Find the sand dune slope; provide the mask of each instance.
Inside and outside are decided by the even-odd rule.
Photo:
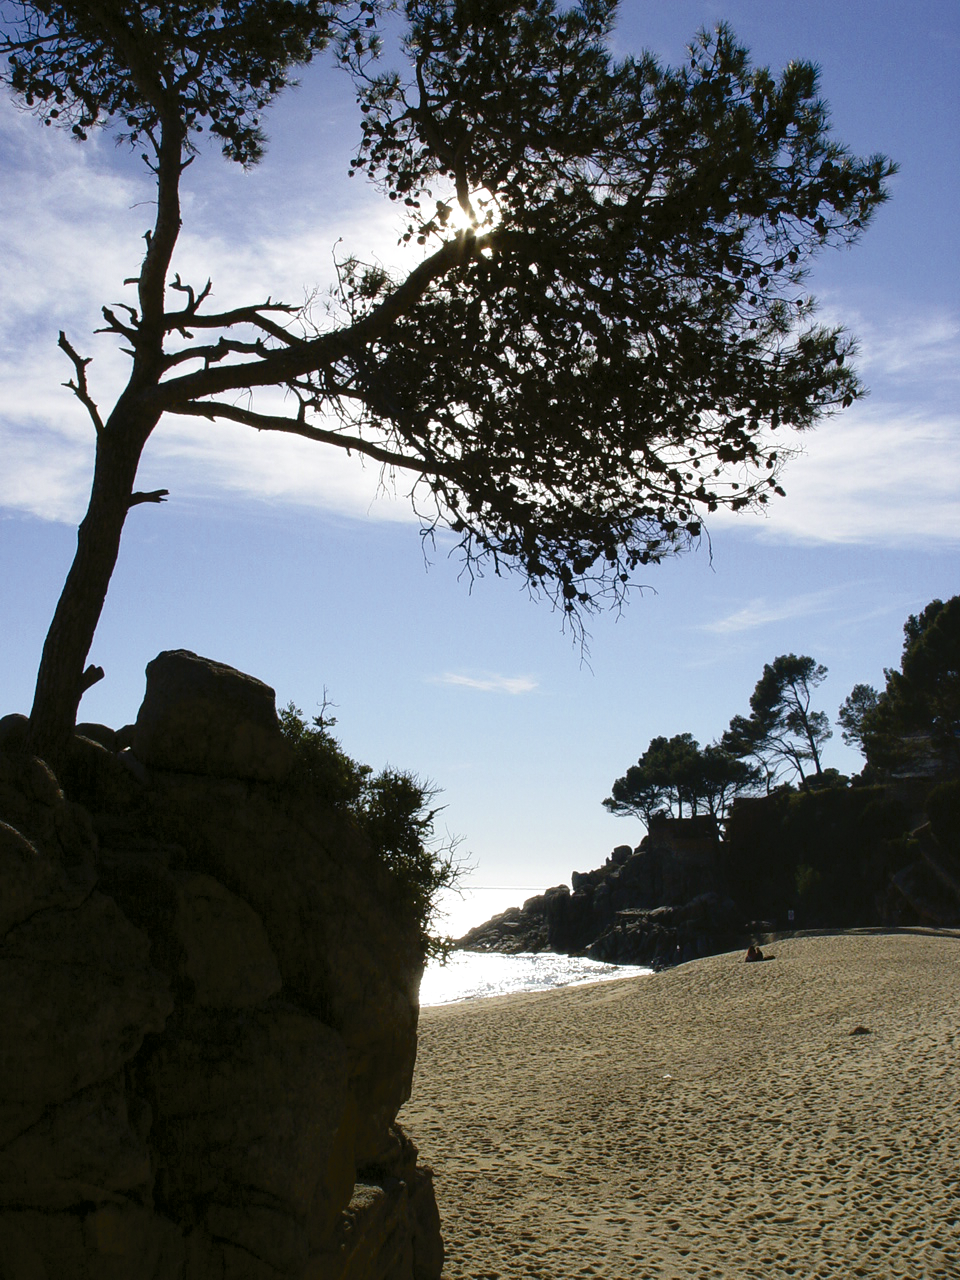
[[[960,1264],[960,937],[904,932],[797,938],[778,942],[771,963],[745,965],[740,954],[701,960],[655,977],[428,1009],[421,1013],[419,1058],[413,1099],[400,1117],[436,1172],[450,1280],[644,1280],[776,1280],[780,1277],[959,1280]]]

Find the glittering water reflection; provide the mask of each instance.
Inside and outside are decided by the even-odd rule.
[[[644,967],[611,965],[581,957],[571,957],[549,953],[506,955],[496,953],[456,952],[451,955],[445,966],[431,961],[425,970],[420,990],[420,1006],[439,1005],[500,995],[548,990],[557,987],[651,974],[652,970]]]

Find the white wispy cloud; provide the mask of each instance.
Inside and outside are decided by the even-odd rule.
[[[134,164],[118,167],[108,137],[81,146],[0,104],[0,159],[5,179],[0,191],[0,285],[5,301],[0,323],[0,505],[55,520],[78,521],[88,494],[94,445],[92,428],[83,410],[61,385],[74,372],[55,343],[63,327],[82,355],[92,355],[90,389],[105,409],[122,387],[128,364],[111,336],[93,337],[102,306],[124,298],[123,279],[137,272],[143,231],[151,220],[152,183]],[[857,310],[828,299],[823,319],[843,318],[862,339],[860,365],[875,394],[804,438],[805,452],[785,468],[786,499],[772,502],[767,515],[712,516],[711,530],[733,519],[779,541],[870,544],[903,547],[960,542],[960,415],[956,410],[960,355],[960,312],[901,313],[877,297]],[[185,225],[175,267],[197,286],[212,277],[215,305],[226,307],[274,296],[296,303],[332,282],[334,246],[377,257],[390,266],[400,262],[395,211],[365,184],[332,173],[328,201],[319,170],[310,187],[289,183],[278,198],[274,175],[236,173],[214,156],[204,156],[186,178]],[[402,475],[397,478],[398,499],[383,494],[379,470],[325,446],[186,419],[165,419],[148,446],[139,483],[182,493],[265,498],[381,520],[412,520]]]
[[[954,385],[960,378],[960,313],[940,307],[920,312],[908,311],[880,319],[856,310],[844,316],[846,325],[858,338],[861,350],[856,362],[869,383],[877,378],[890,378],[899,381],[921,381],[929,391],[931,376],[936,385]]]
[[[446,673],[432,678],[429,682],[473,689],[485,692],[505,693],[514,696],[533,692],[538,686],[538,682],[530,677],[511,677],[491,673],[480,676],[470,676],[454,673]]]
[[[123,279],[136,274],[143,248],[141,237],[152,216],[150,176],[116,166],[107,137],[96,135],[83,147],[0,103],[0,163],[6,180],[0,189],[0,288],[5,304],[0,316],[0,506],[69,524],[81,519],[89,490],[94,451],[93,427],[81,406],[62,384],[74,375],[72,366],[57,346],[58,331],[64,329],[80,354],[93,357],[87,373],[91,392],[105,414],[123,386],[130,365],[111,335],[93,335],[102,322],[101,305],[136,301]],[[299,304],[318,291],[319,306],[334,277],[333,254],[344,230],[355,243],[337,246],[399,267],[396,212],[360,182],[350,186],[351,207],[342,195],[325,207],[306,192],[279,202],[271,185],[228,170],[213,184],[230,202],[231,231],[238,231],[237,207],[247,199],[251,218],[234,239],[219,232],[217,200],[186,193],[185,224],[174,266],[195,288],[212,278],[214,306],[222,309],[272,298]],[[166,418],[149,442],[138,478],[143,485],[179,492],[237,495],[306,504],[339,513],[388,520],[413,520],[403,475],[396,476],[396,498],[378,468],[333,448],[201,420]],[[204,157],[199,164],[223,165],[216,157]]]
[[[65,436],[58,440],[55,448],[49,447],[52,434],[39,427],[34,434],[28,426],[22,430],[0,430],[0,506],[50,520],[72,523],[78,520],[89,494],[93,450],[84,448],[82,443]]]
[[[881,407],[867,402],[824,424],[805,441],[805,453],[788,464],[782,481],[787,493],[786,499],[773,499],[765,514],[747,513],[734,516],[719,513],[710,519],[712,528],[736,519],[739,525],[752,525],[773,539],[812,543],[857,544],[897,547],[944,546],[960,542],[960,414]]]
[[[149,189],[118,173],[104,181],[102,137],[82,148],[5,105],[0,111],[0,164],[5,176],[0,188],[0,289],[5,304],[0,312],[0,506],[54,520],[74,522],[81,516],[89,490],[94,450],[94,429],[83,408],[61,384],[74,375],[73,367],[56,345],[59,329],[68,332],[83,355],[97,356],[89,371],[91,390],[107,403],[120,387],[125,360],[107,341],[90,336],[102,319],[99,308],[119,295],[122,278],[137,259],[123,263],[118,247],[125,241],[138,253],[138,235],[147,221],[143,210],[135,207]]]
[[[960,414],[957,410],[957,383],[960,378],[960,310],[898,308],[882,298],[872,297],[868,306],[845,307],[840,299],[828,298],[819,317],[827,324],[843,323],[861,340],[857,365],[871,393],[848,410],[823,420],[816,430],[800,438],[802,453],[787,464],[782,479],[788,498],[772,500],[765,513],[718,513],[710,518],[711,529],[731,521],[756,527],[764,536],[782,542],[857,544],[905,548],[960,543]]]
[[[804,594],[782,601],[768,601],[762,598],[757,598],[726,616],[704,625],[699,629],[717,634],[730,634],[744,632],[782,621],[822,612],[828,607],[832,598],[836,595],[835,590]]]
[[[417,519],[407,496],[411,482],[405,475],[385,476],[378,464],[292,436],[259,433],[238,424],[166,417],[148,442],[138,481],[143,488],[168,487],[172,497],[200,498],[204,493],[263,499],[273,502],[304,505],[344,515],[362,516],[390,522],[412,522]]]

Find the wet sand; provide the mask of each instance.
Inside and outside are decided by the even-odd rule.
[[[434,1168],[446,1250],[445,1280],[710,1280],[847,1279],[958,1280],[960,1258],[960,935],[904,931],[791,938],[765,948],[775,960],[744,965],[741,952],[698,961],[656,976],[422,1010],[414,1096],[399,1118]]]

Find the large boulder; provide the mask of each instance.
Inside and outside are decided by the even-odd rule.
[[[233,668],[199,656],[187,650],[164,651],[146,666],[146,693],[137,718],[133,739],[133,752],[145,764],[156,768],[195,774],[267,781],[279,781],[288,774],[292,761],[276,715],[274,690],[264,683]]]
[[[743,942],[747,928],[740,910],[731,899],[711,892],[699,895],[683,905],[619,911],[610,925],[586,949],[586,955],[603,962],[649,965],[656,969],[737,948]]]
[[[17,830],[36,851],[75,883],[89,889],[93,883],[96,840],[89,814],[81,806],[66,800],[57,780],[44,762],[15,749],[9,752],[0,747],[0,821]],[[2,899],[12,891],[12,882],[4,880]],[[5,860],[0,875],[13,874],[10,863]]]
[[[4,1280],[111,1280],[205,1280],[212,1276],[222,1277],[225,1272],[211,1268],[185,1270],[185,1241],[177,1226],[146,1206],[127,1199],[98,1204],[82,1203],[60,1213],[29,1207],[11,1209],[0,1213],[0,1259]]]
[[[173,1006],[167,979],[150,965],[148,938],[126,919],[111,899],[95,891],[76,908],[40,910],[7,933],[0,947],[0,1093],[11,1127],[18,1128],[13,1111],[38,1118],[49,1105],[62,1103],[89,1085],[112,1078],[135,1055],[148,1032],[160,1032]]]
[[[131,1108],[122,1071],[110,1078],[77,1091],[63,1103],[47,1106],[39,1120],[0,1148],[0,1205],[30,1205],[47,1210],[66,1209],[79,1203],[110,1203],[121,1195],[149,1197],[153,1183],[150,1155],[142,1125],[143,1113]]]
[[[281,990],[282,978],[262,922],[249,905],[212,877],[196,873],[182,873],[175,878],[178,901],[173,930],[183,954],[177,974],[192,985],[194,1002],[201,1006],[216,1008],[244,1008],[261,1004]]]
[[[101,886],[112,895],[127,916],[149,935],[153,962],[168,974],[180,1000],[205,1007],[242,1009],[260,1005],[281,991],[282,976],[261,919],[247,902],[211,876],[184,868],[185,852],[180,846],[154,842],[153,847],[102,850],[99,861]]]
[[[347,1104],[347,1055],[338,1033],[293,1008],[275,1006],[252,1011],[185,1010],[167,1037],[141,1065],[141,1083],[154,1115],[151,1143],[157,1175],[156,1198],[176,1220],[192,1226],[199,1221],[211,1236],[248,1251],[283,1274],[300,1275],[310,1256],[329,1237],[352,1190],[355,1174],[353,1143],[354,1116]]]
[[[42,907],[77,905],[85,895],[85,886],[70,883],[64,873],[63,867],[43,849],[39,848],[14,827],[0,820],[0,939]]]
[[[163,774],[155,776],[155,827],[168,840],[184,846],[191,866],[211,877],[250,906],[262,922],[288,995],[342,1036],[348,1052],[350,1089],[358,1110],[357,1161],[360,1168],[389,1159],[389,1131],[397,1111],[409,1096],[415,1060],[419,981],[423,968],[416,925],[397,905],[395,884],[349,816],[317,805],[309,796],[291,789],[280,801],[265,788],[244,789],[239,783]]]
[[[93,724],[73,737],[58,778],[27,753],[22,716],[0,722],[0,1280],[324,1280],[439,1280],[443,1248],[431,1176],[394,1120],[412,1085],[422,956],[419,929],[396,881],[348,812],[331,808],[304,782],[285,775],[289,761],[268,686],[183,652],[163,655],[148,668],[148,690],[133,738]]]
[[[396,1280],[401,1277],[417,1280],[437,1280],[443,1269],[444,1252],[433,1185],[433,1170],[417,1163],[418,1150],[408,1137],[396,1130],[400,1158],[392,1174],[366,1177],[356,1183],[348,1208],[340,1217],[333,1247],[326,1257],[321,1257],[316,1275],[320,1277],[336,1276],[337,1280]]]
[[[604,962],[664,966],[740,945],[744,925],[738,908],[716,890],[717,834],[714,819],[698,818],[653,823],[653,833],[636,849],[618,845],[600,868],[572,875],[572,891],[565,885],[556,886],[474,928],[456,943],[459,949],[513,953],[545,950],[572,955],[586,955]]]

